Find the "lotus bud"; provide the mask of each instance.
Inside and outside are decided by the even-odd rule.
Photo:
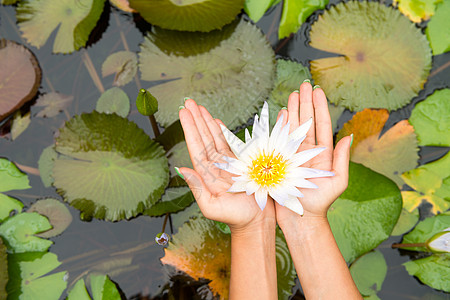
[[[155,240],[157,243],[158,244],[162,246],[166,245],[170,239],[169,235],[165,233],[161,232],[156,235]]]
[[[140,89],[139,93],[136,100],[136,105],[138,110],[141,114],[145,116],[149,116],[152,115],[158,111],[158,102],[157,100],[148,90],[144,89]]]
[[[433,252],[444,253],[450,253],[450,227],[436,234],[428,240],[427,245],[429,249]]]

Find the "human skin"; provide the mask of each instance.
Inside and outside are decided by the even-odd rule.
[[[194,100],[189,99],[185,101],[185,107],[180,110],[179,115],[194,170],[187,168],[178,169],[188,184],[203,214],[207,218],[225,223],[231,228],[231,260],[230,299],[277,299],[276,259],[275,254],[275,232],[276,224],[274,203],[270,200],[262,212],[252,195],[248,196],[244,193],[228,193],[227,191],[233,182],[231,174],[214,166],[213,162],[223,162],[220,157],[224,156],[235,157],[225,140],[219,125],[220,120],[214,120],[204,107],[197,105]]]
[[[331,230],[327,217],[328,208],[342,193],[347,188],[348,178],[349,152],[352,140],[351,135],[340,140],[334,150],[333,141],[332,126],[326,98],[322,89],[318,88],[313,89],[309,82],[304,82],[300,87],[299,92],[292,93],[289,98],[287,110],[282,110],[279,114],[279,118],[283,113],[283,119],[290,122],[290,132],[309,119],[313,117],[313,125],[308,132],[305,140],[300,147],[299,151],[305,150],[317,147],[327,147],[324,151],[303,165],[310,168],[331,171],[336,175],[331,177],[308,179],[317,185],[319,189],[300,189],[305,196],[299,199],[304,209],[304,215],[301,216],[275,202],[276,219],[285,236],[306,299],[362,299],[360,294],[352,278],[346,263],[339,250]]]

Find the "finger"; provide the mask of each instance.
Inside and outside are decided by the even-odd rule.
[[[197,128],[199,132],[207,153],[208,159],[213,160],[212,157],[217,156],[217,152],[216,147],[213,136],[210,131],[199,109],[199,107],[195,101],[191,99],[187,99],[185,102],[185,106],[191,113],[195,122]]]
[[[207,111],[205,107],[201,106],[199,106],[200,113],[202,114],[203,118],[205,121],[213,137],[216,149],[219,154],[234,157],[227,143],[220,127],[216,121],[212,118],[211,114]]]
[[[313,118],[313,125],[314,123],[314,109],[312,101],[312,92],[313,92],[311,84],[309,82],[305,82],[301,84],[300,89],[300,125],[307,121],[311,118]],[[315,127],[316,126],[312,125],[306,135],[305,144],[316,145],[315,136]]]
[[[337,183],[339,195],[336,195],[337,198],[347,187],[348,185],[349,161],[350,155],[350,148],[352,140],[352,136],[348,136],[343,138],[338,142],[334,151],[333,158],[333,172],[336,174],[333,178],[334,181],[337,181]]]
[[[186,142],[190,156],[193,165],[196,170],[203,165],[207,165],[207,156],[206,152],[205,147],[190,110],[186,109],[181,109],[179,112],[180,121],[184,132]]]
[[[326,150],[321,153],[321,157],[331,158],[326,160],[330,162],[330,164],[325,168],[329,170],[332,166],[330,161],[333,154],[333,140],[332,127],[331,120],[328,108],[328,104],[324,93],[322,89],[318,88],[313,91],[313,101],[315,122],[316,130],[315,134],[318,145],[325,146]]]
[[[200,209],[204,215],[208,218],[208,213],[211,209],[209,204],[212,197],[212,195],[205,183],[200,174],[193,170],[188,168],[179,168],[178,170],[181,174],[191,190],[198,204]]]
[[[287,123],[288,119],[288,113],[287,109],[284,108],[280,110],[277,117],[277,123],[278,121],[279,120],[281,116],[283,116],[282,125],[283,128]]]
[[[290,94],[288,101],[288,120],[290,124],[290,133],[298,127],[300,123],[299,114],[299,107],[300,103],[299,92],[294,92]]]

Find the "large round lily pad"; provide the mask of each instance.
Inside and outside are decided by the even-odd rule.
[[[41,80],[41,70],[37,60],[33,53],[25,47],[12,41],[0,39],[0,70],[3,70],[0,73],[0,121],[7,117],[13,112],[35,96],[38,90]]]
[[[105,0],[61,0],[57,1],[51,0],[25,0],[20,2],[17,8],[17,18],[22,35],[30,44],[38,48],[44,45],[54,30],[57,30],[53,50],[54,53],[68,53],[85,46],[92,30],[96,25],[103,10]]]
[[[231,23],[240,12],[244,5],[244,0],[161,0],[157,1],[139,0],[129,0],[130,7],[138,11],[143,18],[150,23],[168,29],[187,31],[198,31],[207,32],[216,29],[220,29],[226,24]]]
[[[419,29],[397,10],[376,2],[366,2],[353,1],[345,3],[341,3],[327,10],[312,26],[310,34],[311,46],[324,51],[340,54],[340,56],[311,61],[311,72],[315,83],[320,85],[326,92],[331,102],[342,105],[352,110],[361,110],[365,108],[385,108],[389,110],[395,110],[409,103],[418,93],[422,88],[428,76],[431,65],[431,50],[426,38]]]
[[[376,247],[383,241],[389,237],[399,217],[402,207],[402,200],[400,191],[394,182],[380,174],[376,173],[365,167],[351,162],[349,172],[349,182],[347,190],[333,203],[328,212],[328,219],[339,248],[344,258],[347,262],[351,262],[358,257]]]
[[[159,123],[164,126],[168,126],[178,119],[178,106],[183,105],[185,97],[191,97],[200,104],[206,107],[215,118],[220,118],[227,126],[234,127],[246,122],[257,110],[269,93],[272,87],[275,68],[274,52],[265,38],[257,27],[245,21],[241,21],[229,36],[229,30],[217,31],[207,34],[200,34],[198,39],[200,46],[193,46],[184,35],[173,33],[169,31],[160,30],[149,33],[141,47],[140,58],[140,68],[143,80],[151,81],[170,80],[149,89],[159,102],[159,110],[155,115]],[[188,45],[189,52],[181,52],[177,50],[184,44]],[[210,43],[218,46],[209,47]],[[177,48],[172,47],[179,44]]]
[[[133,123],[115,114],[94,113],[84,114],[72,118],[60,131],[60,135],[57,139],[55,149],[60,155],[54,162],[53,173],[54,185],[67,202],[83,212],[83,217],[93,217],[114,221],[135,216],[156,202],[161,196],[168,183],[168,162],[161,147]]]

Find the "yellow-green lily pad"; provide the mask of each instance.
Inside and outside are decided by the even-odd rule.
[[[311,46],[321,50],[338,54],[339,56],[311,61],[311,73],[315,83],[322,87],[332,103],[342,105],[352,110],[360,111],[366,108],[385,108],[389,110],[394,110],[402,107],[409,103],[413,97],[417,96],[427,79],[431,65],[431,50],[426,38],[419,29],[397,10],[377,2],[367,2],[351,1],[337,4],[324,12],[312,26],[310,32]]]
[[[448,26],[448,21],[450,17],[450,2],[446,0],[437,6],[435,14],[430,20],[426,29],[426,34],[430,43],[434,55],[438,55],[450,51],[450,26]]]
[[[136,74],[137,70],[137,58],[136,54],[130,51],[120,51],[112,54],[107,57],[102,66],[102,76],[105,77],[110,75],[115,74],[113,85],[116,86],[122,86],[127,84],[133,79]]]
[[[17,211],[15,212],[19,213],[22,211],[24,204],[18,200],[15,199],[1,193],[0,194],[0,222],[4,221],[5,219],[9,217],[9,216],[12,211]]]
[[[72,216],[70,212],[66,206],[60,201],[56,199],[50,198],[39,200],[30,207],[26,212],[36,212],[43,216],[47,217],[52,227],[50,230],[44,232],[36,235],[44,238],[48,238],[56,236],[60,234],[71,224],[72,220]]]
[[[109,114],[114,113],[120,116],[126,118],[130,111],[130,102],[129,98],[125,92],[121,89],[117,87],[113,87],[113,88],[106,90],[100,97],[97,102],[96,107],[96,111]]]
[[[0,192],[3,192],[13,190],[21,190],[30,188],[28,178],[26,174],[21,172],[13,163],[8,160],[4,158],[0,158]]]
[[[394,0],[392,4],[396,5],[401,12],[414,22],[419,23],[423,21],[428,20],[435,12],[437,5],[445,0]]]
[[[387,273],[387,264],[382,253],[377,250],[364,255],[357,259],[350,267],[350,272],[357,287],[360,292],[364,297],[369,296],[376,295],[376,293],[380,291],[385,278]]]

